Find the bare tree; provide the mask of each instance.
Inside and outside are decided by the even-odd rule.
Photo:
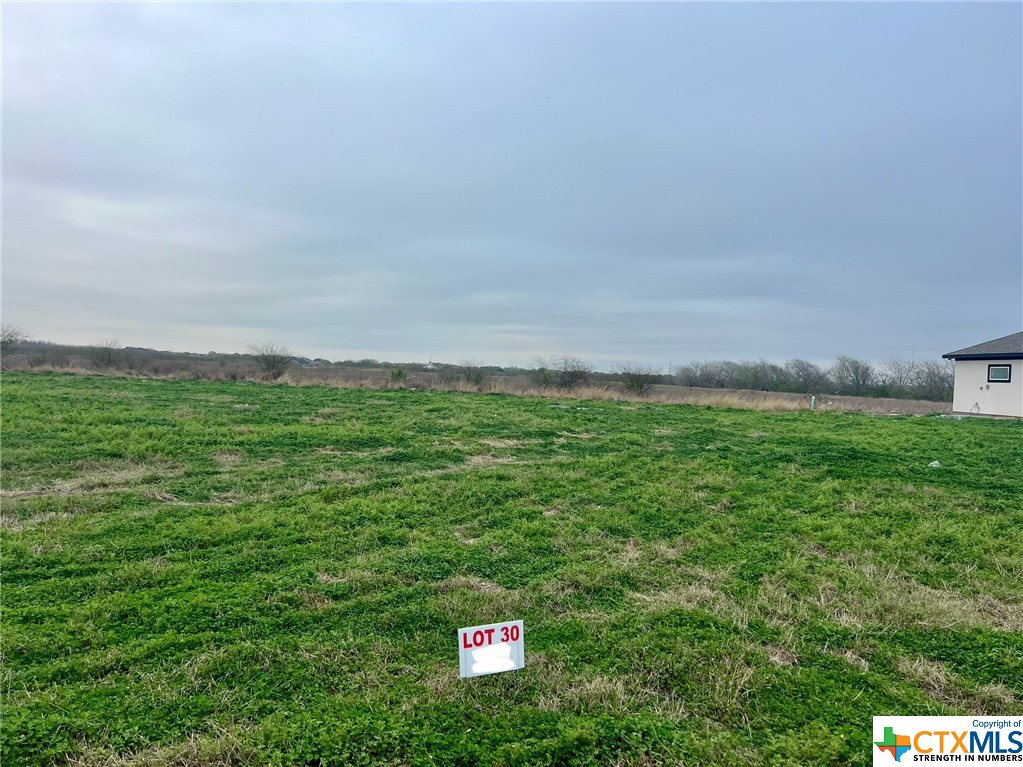
[[[828,389],[830,382],[826,371],[814,363],[801,359],[788,360],[785,367],[794,385],[805,393],[821,393]]]
[[[625,365],[616,366],[614,370],[620,377],[625,390],[633,394],[644,396],[650,393],[654,386],[662,381],[663,376],[660,369],[646,366]]]
[[[948,401],[952,399],[954,380],[954,364],[952,360],[939,361],[929,360],[918,364],[918,374],[915,382],[917,394],[926,400],[937,401]]]
[[[123,359],[123,350],[120,342],[116,339],[111,338],[99,342],[90,347],[87,353],[87,357],[96,368],[103,369],[117,368],[121,363]]]
[[[863,360],[859,360],[846,356],[838,356],[830,374],[841,394],[862,395],[866,393],[868,388],[874,383],[875,377],[874,369],[870,362]]]
[[[906,390],[916,385],[920,370],[917,364],[913,361],[897,358],[891,358],[882,363],[881,372],[883,382],[894,388]]]
[[[485,371],[481,363],[477,360],[464,360],[460,366],[460,374],[462,379],[468,384],[477,388],[482,388],[486,375]]]
[[[538,358],[538,362],[542,362],[544,370],[553,373],[553,385],[560,389],[572,389],[586,384],[589,380],[592,370],[588,364],[578,357],[570,355],[563,355],[549,359]]]
[[[292,362],[293,353],[286,345],[274,342],[265,342],[249,346],[249,351],[263,375],[267,380],[275,380],[281,377],[290,366]]]
[[[438,375],[442,384],[449,387],[454,386],[460,379],[460,371],[457,366],[447,365],[438,365]]]
[[[27,339],[27,332],[21,327],[17,325],[9,323],[2,323],[0,326],[0,354],[5,354],[11,352],[20,344]]]
[[[733,370],[735,363],[720,361],[695,361],[675,368],[674,374],[679,385],[706,388],[721,388],[734,386],[734,380]]]
[[[545,356],[536,356],[533,361],[534,367],[528,374],[529,378],[537,388],[545,389],[554,388],[556,385],[556,378],[555,371],[551,368],[551,363]]]

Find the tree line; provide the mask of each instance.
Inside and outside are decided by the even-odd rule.
[[[679,385],[714,388],[735,388],[798,393],[924,399],[934,401],[951,401],[955,366],[951,361],[889,359],[879,364],[847,356],[838,356],[831,366],[825,367],[806,360],[794,359],[780,365],[766,361],[719,361],[693,362],[673,368],[673,382]]]
[[[798,358],[779,364],[764,360],[728,361],[694,361],[667,369],[631,364],[615,365],[610,372],[599,372],[579,356],[567,355],[534,358],[531,368],[504,368],[470,360],[455,364],[388,363],[371,360],[333,362],[297,358],[285,344],[265,343],[251,345],[247,354],[161,352],[149,349],[125,348],[113,339],[82,347],[30,341],[22,328],[5,323],[0,334],[0,351],[6,356],[19,351],[28,367],[67,367],[77,360],[96,370],[121,370],[143,374],[162,375],[180,369],[180,365],[231,367],[231,378],[248,377],[250,372],[273,381],[294,365],[313,364],[327,367],[389,369],[394,382],[406,381],[406,373],[429,373],[445,385],[462,383],[481,388],[489,376],[526,376],[535,388],[569,390],[591,384],[599,385],[614,382],[633,394],[646,395],[657,385],[749,390],[827,395],[841,395],[951,401],[955,369],[952,361],[889,359],[879,364],[847,356],[840,356],[828,367]]]

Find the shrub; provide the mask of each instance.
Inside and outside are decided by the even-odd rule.
[[[534,359],[535,368],[528,374],[531,381],[540,388],[572,389],[586,384],[589,380],[592,373],[592,368],[579,357],[568,355],[562,355],[557,357],[547,358],[540,355]]]
[[[481,388],[484,382],[486,375],[481,363],[475,360],[467,360],[462,363],[460,367],[460,374],[462,379],[468,384],[477,388]]]
[[[249,350],[252,355],[257,366],[265,378],[269,380],[275,380],[281,377],[291,364],[293,355],[290,349],[285,345],[271,342],[250,345]]]
[[[117,339],[107,339],[94,345],[87,350],[87,358],[93,366],[99,369],[111,369],[119,367],[123,360],[123,350],[120,343]]]
[[[653,387],[662,381],[661,370],[646,366],[621,365],[616,367],[614,372],[618,374],[626,391],[633,394],[641,396],[649,394]]]
[[[531,382],[537,387],[541,389],[545,389],[554,388],[556,384],[555,371],[550,368],[547,359],[541,356],[537,356],[534,360],[534,369],[530,370],[527,374]]]

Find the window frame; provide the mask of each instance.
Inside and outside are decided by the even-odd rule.
[[[1012,371],[1012,363],[995,363],[987,365],[987,383],[1011,383]],[[1006,378],[992,378],[992,368],[1004,368],[1007,372]]]

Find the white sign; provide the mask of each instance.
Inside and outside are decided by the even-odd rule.
[[[525,666],[523,621],[508,622],[459,629],[458,635],[460,668],[460,678],[466,678],[521,669]]]

